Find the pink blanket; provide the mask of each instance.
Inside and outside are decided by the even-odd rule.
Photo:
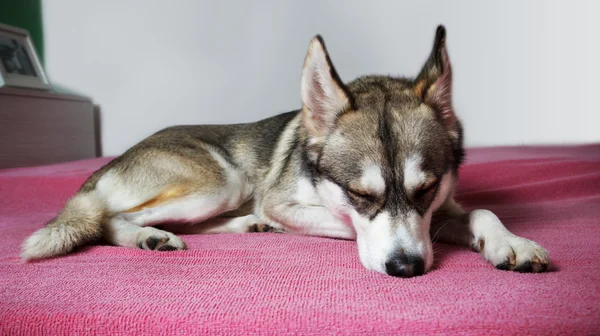
[[[458,197],[467,208],[487,208],[496,212],[510,230],[538,242],[550,251],[554,272],[539,274],[522,274],[496,270],[477,254],[465,249],[436,243],[436,267],[425,276],[408,279],[394,278],[365,270],[359,262],[355,243],[350,241],[267,233],[182,236],[191,250],[178,252],[155,252],[106,246],[88,247],[66,257],[25,264],[17,256],[23,239],[55,214],[90,173],[108,160],[104,158],[42,167],[4,170],[0,174],[0,334],[34,335],[39,334],[181,334],[415,334],[600,334],[600,146],[477,149],[469,152],[468,163],[461,171]]]

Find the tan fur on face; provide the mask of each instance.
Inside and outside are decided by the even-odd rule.
[[[424,91],[426,84],[427,84],[425,80],[420,80],[416,85],[414,89],[414,92],[416,96],[422,99],[424,96]]]

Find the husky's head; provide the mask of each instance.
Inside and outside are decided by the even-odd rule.
[[[431,268],[433,261],[432,244],[429,231],[432,214],[452,193],[458,167],[462,159],[462,130],[453,110],[451,99],[451,69],[446,47],[445,27],[440,26],[437,30],[433,49],[423,68],[415,79],[397,78],[385,76],[368,76],[359,78],[346,85],[341,82],[328,55],[322,39],[318,36],[311,41],[302,75],[302,109],[305,134],[304,144],[308,162],[313,168],[317,190],[325,205],[334,215],[355,228],[361,262],[369,269],[395,276],[409,277],[423,274]]]

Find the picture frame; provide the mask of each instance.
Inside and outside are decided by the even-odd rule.
[[[23,29],[3,24],[0,24],[0,87],[17,87],[46,90],[50,90],[51,86],[49,81],[40,61],[36,50],[28,31]]]

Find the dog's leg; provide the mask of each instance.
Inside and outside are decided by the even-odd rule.
[[[287,204],[283,203],[273,207],[272,210],[265,214],[267,218],[271,219],[270,223],[286,223],[286,226],[282,229],[286,232],[297,234],[335,238],[346,239],[356,239],[356,234],[353,227],[344,223],[339,219],[332,215],[325,207],[319,206],[305,206],[298,204]]]
[[[107,243],[118,246],[134,248],[139,248],[149,250],[165,251],[176,250],[182,250],[186,249],[186,245],[180,238],[169,232],[152,227],[141,227],[127,221],[122,218],[117,216],[107,220],[104,225],[104,239]]]
[[[431,230],[432,240],[472,247],[476,251],[480,252],[483,257],[499,269],[523,272],[541,272],[546,271],[549,261],[548,252],[535,242],[515,235],[508,231],[495,214],[487,210],[475,210],[470,213],[464,212],[452,199],[448,199],[444,205],[434,214],[431,224]]]
[[[173,233],[186,234],[202,234],[225,233],[274,232],[284,232],[276,226],[263,223],[254,215],[246,215],[246,216],[215,218],[210,219],[201,223],[193,225],[168,224],[160,226],[161,228]]]
[[[230,193],[221,191],[221,195],[212,195],[201,192],[171,200],[162,204],[158,204],[151,207],[144,208],[134,212],[125,212],[121,214],[124,219],[138,226],[150,226],[166,222],[185,223],[203,222],[237,206],[241,202],[234,190]]]
[[[113,217],[122,219],[131,224],[144,227],[167,223],[195,223],[202,222],[239,207],[246,202],[251,195],[253,187],[249,182],[245,172],[237,168],[218,153],[196,152],[195,157],[198,162],[184,156],[171,155],[168,159],[149,158],[143,165],[134,165],[129,167],[107,172],[97,183],[96,188]],[[156,172],[149,168],[156,168]]]

